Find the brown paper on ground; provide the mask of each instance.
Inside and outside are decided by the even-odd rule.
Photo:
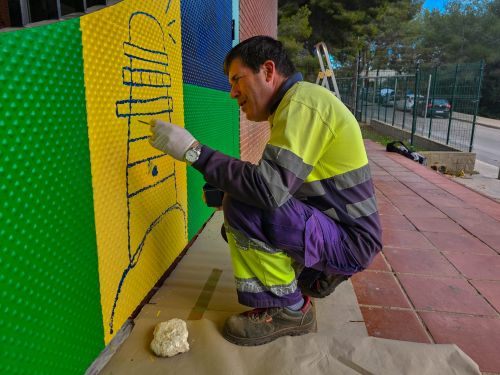
[[[227,246],[220,236],[221,214],[217,212],[169,278],[135,319],[135,325],[129,337],[101,372],[102,375],[173,374],[233,375],[290,374],[441,374],[481,374],[476,363],[455,345],[424,344],[368,337],[351,283],[343,283],[331,297],[315,301],[319,332],[297,337],[283,337],[268,344],[256,347],[239,347],[228,342],[221,336],[221,329],[227,316],[249,309],[237,303],[231,263]],[[191,351],[169,358],[156,358],[149,348],[155,324],[173,318],[187,319]],[[188,321],[189,316],[202,318]]]

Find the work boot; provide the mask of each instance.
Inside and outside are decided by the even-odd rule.
[[[344,281],[348,280],[352,276],[348,275],[327,275],[321,272],[316,279],[312,281],[306,278],[299,278],[298,283],[299,288],[305,295],[316,298],[323,298],[331,294],[336,288],[340,284]]]
[[[223,331],[223,337],[227,340],[237,345],[248,346],[256,346],[270,342],[282,336],[292,336],[301,335],[316,331],[316,319],[314,307],[309,297],[304,296],[304,305],[300,310],[296,311],[281,307],[265,308],[259,308],[248,311],[238,315],[234,315],[226,320]]]

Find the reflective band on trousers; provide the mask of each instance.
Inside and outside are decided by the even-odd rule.
[[[282,296],[290,294],[294,292],[297,288],[297,280],[293,280],[290,284],[286,285],[279,285],[265,286],[256,278],[247,279],[235,278],[237,290],[241,292],[258,293],[269,291],[278,296]]]
[[[243,251],[252,249],[262,251],[268,253],[275,253],[283,251],[273,247],[259,240],[250,238],[245,235],[239,231],[226,224],[226,228],[227,228],[229,232],[233,234],[238,249]]]

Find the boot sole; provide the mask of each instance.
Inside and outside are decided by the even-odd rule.
[[[299,336],[304,335],[310,333],[317,332],[317,324],[316,319],[309,324],[298,327],[292,327],[275,332],[267,336],[256,338],[246,338],[236,337],[227,332],[225,326],[223,332],[223,337],[228,341],[234,344],[241,346],[256,346],[268,343],[273,341],[280,337],[287,336]]]

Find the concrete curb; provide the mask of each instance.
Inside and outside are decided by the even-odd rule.
[[[500,125],[487,124],[481,123],[476,123],[476,125],[490,128],[495,129],[500,129]]]

